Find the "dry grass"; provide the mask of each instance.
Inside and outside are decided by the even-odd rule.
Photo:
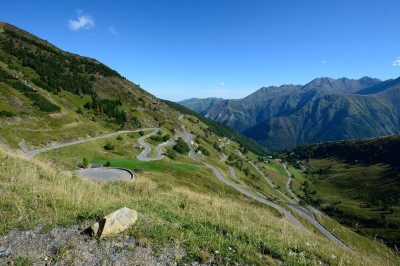
[[[155,247],[182,246],[187,252],[187,256],[178,260],[183,262],[198,261],[206,261],[212,258],[218,264],[270,264],[313,265],[323,261],[333,265],[394,265],[397,261],[395,255],[383,256],[373,253],[347,252],[329,241],[310,232],[301,231],[290,223],[274,214],[270,209],[233,194],[224,194],[211,191],[207,193],[195,189],[196,184],[189,188],[181,183],[180,178],[163,173],[150,173],[140,176],[132,183],[119,182],[109,183],[101,183],[84,180],[57,170],[36,159],[29,159],[0,148],[0,189],[4,191],[0,195],[0,235],[4,235],[14,227],[30,228],[40,224],[66,225],[88,223],[118,208],[125,206],[139,210],[141,217],[130,233],[142,242]],[[193,179],[193,183],[201,182]]]

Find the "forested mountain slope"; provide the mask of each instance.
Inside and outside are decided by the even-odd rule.
[[[399,129],[400,104],[399,100],[399,79],[381,82],[380,80],[366,77],[357,80],[343,78],[339,79],[323,78],[318,78],[303,86],[299,85],[286,85],[278,87],[272,87],[262,88],[245,98],[238,100],[226,100],[217,102],[200,112],[204,116],[231,126],[272,149],[279,149],[287,147],[293,147],[299,144],[333,140],[337,140],[383,136],[397,133]]]

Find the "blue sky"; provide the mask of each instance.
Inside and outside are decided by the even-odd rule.
[[[192,0],[90,1],[86,0],[58,1],[6,1],[1,4],[0,20],[13,24],[51,42],[63,50],[95,58],[109,66],[157,97],[176,101],[194,97],[242,98],[263,86],[287,84],[304,84],[317,77],[339,77],[359,78],[367,76],[385,79],[400,77],[400,1],[396,0],[246,0]]]

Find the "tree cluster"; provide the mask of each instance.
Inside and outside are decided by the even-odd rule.
[[[33,102],[33,105],[38,107],[41,111],[48,112],[58,112],[62,109],[57,105],[56,105],[51,102],[45,97],[37,92],[32,91],[31,88],[26,85],[20,81],[19,80],[11,79],[5,79],[3,74],[1,77],[0,75],[0,82],[3,82],[7,84],[11,87],[19,91],[29,99]]]
[[[82,94],[93,95],[92,84],[95,79],[95,75],[110,76],[120,76],[117,72],[94,60],[81,57],[61,51],[50,45],[39,41],[33,38],[27,37],[15,31],[6,28],[4,32],[7,37],[0,43],[0,47],[9,54],[15,56],[22,66],[29,67],[35,71],[39,77],[33,80],[36,85],[53,93],[57,94],[62,90],[69,91],[78,95]]]
[[[183,114],[190,115],[196,117],[200,121],[207,125],[209,131],[221,137],[224,137],[232,139],[244,146],[246,149],[260,155],[265,155],[269,154],[266,148],[261,145],[257,142],[244,136],[235,130],[228,126],[214,121],[204,117],[197,113],[183,106],[173,102],[165,100],[163,102],[173,109]]]
[[[179,153],[182,154],[187,154],[190,150],[190,148],[186,142],[180,137],[179,137],[175,146],[174,145],[174,150]]]
[[[366,163],[370,164],[379,163],[383,163],[390,164],[394,166],[400,166],[400,161],[398,158],[398,152],[400,149],[400,137],[398,134],[393,136],[371,139],[330,142],[300,146],[292,150],[288,151],[288,153],[293,153],[292,158],[301,159],[335,157],[348,162],[349,163]]]
[[[127,117],[125,113],[125,112],[119,110],[118,107],[123,105],[122,104],[121,100],[100,99],[95,95],[92,96],[92,101],[85,104],[84,107],[87,109],[91,109],[97,112],[97,113],[101,113],[106,115],[110,118],[113,118],[117,124],[122,125],[124,125],[127,121]]]

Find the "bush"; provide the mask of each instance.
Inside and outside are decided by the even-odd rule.
[[[163,141],[165,142],[171,139],[171,135],[167,134],[163,136]]]
[[[89,164],[87,158],[83,158],[83,168],[88,168]]]
[[[141,174],[145,171],[144,170],[141,166],[137,166],[134,170],[135,173]]]
[[[11,117],[15,116],[15,114],[11,112],[3,110],[1,110],[0,113],[0,117]]]
[[[115,146],[113,144],[109,143],[107,143],[104,147],[104,149],[109,150],[114,150]]]
[[[209,156],[210,155],[209,151],[204,147],[205,146],[199,145],[198,150],[200,150],[203,155]]]
[[[110,167],[111,165],[110,161],[107,161],[105,165],[105,167]]]
[[[119,137],[118,135],[116,139],[119,140],[123,140],[123,138],[120,134]]]
[[[173,149],[167,149],[166,153],[165,154],[166,156],[173,160],[176,160],[177,158],[177,152]]]
[[[179,153],[182,154],[187,154],[190,150],[190,148],[186,142],[180,137],[179,137],[177,141],[177,143],[174,147],[173,149]]]

